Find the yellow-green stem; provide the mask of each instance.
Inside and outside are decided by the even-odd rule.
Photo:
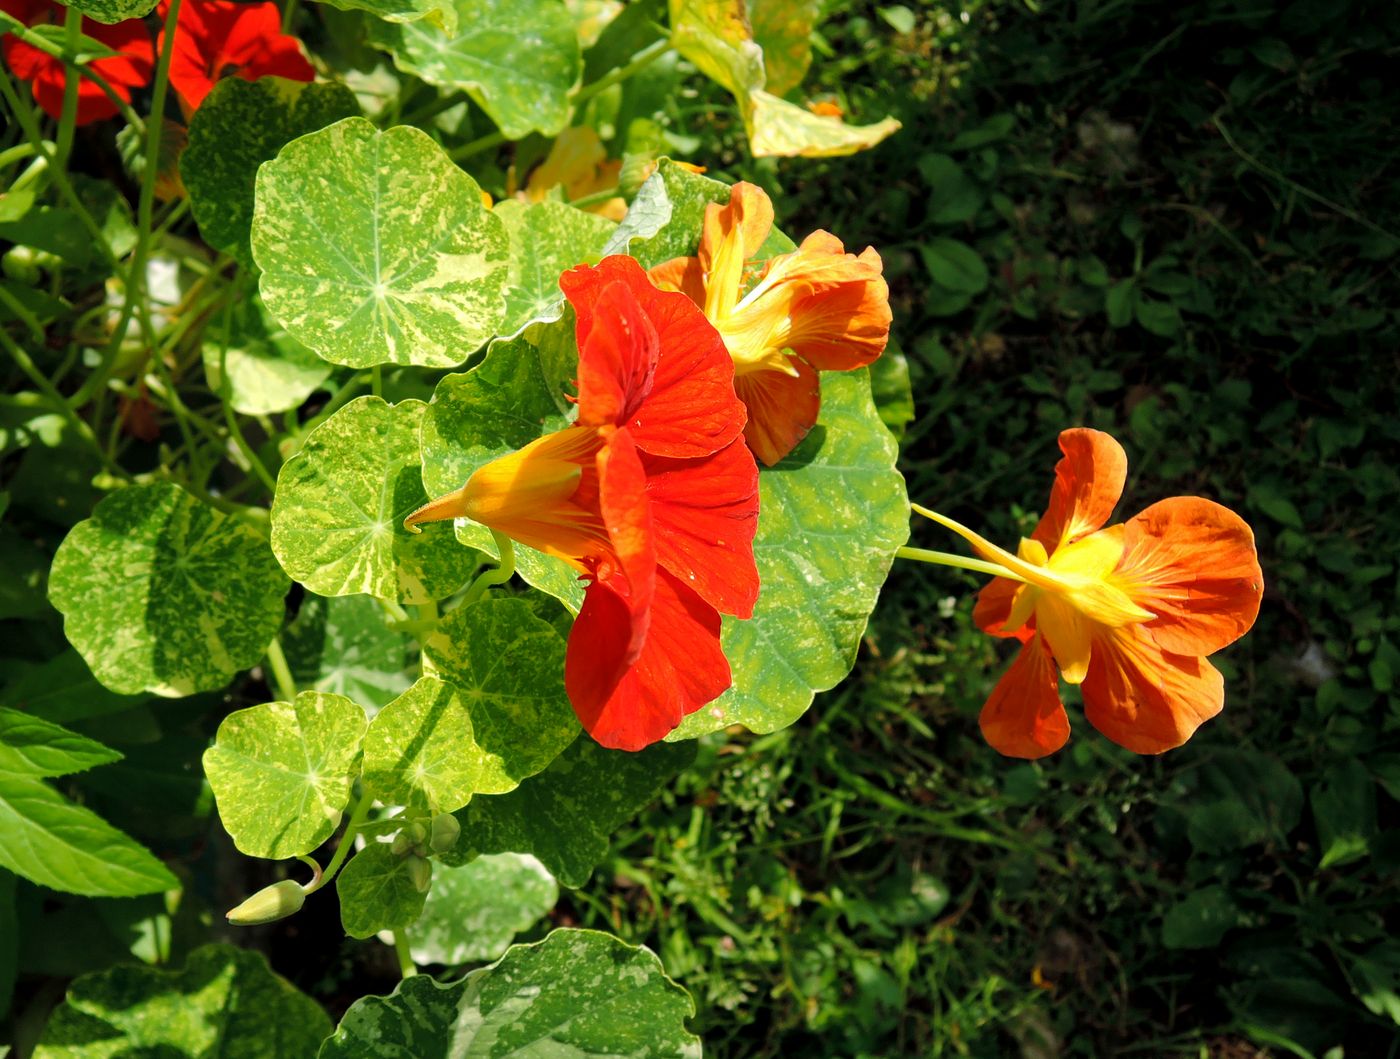
[[[901,547],[896,552],[896,557],[962,569],[1023,582],[1023,578],[996,564],[982,560],[968,558],[949,553],[911,547]]]

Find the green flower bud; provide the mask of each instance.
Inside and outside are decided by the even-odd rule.
[[[456,846],[460,833],[460,825],[457,819],[450,813],[436,815],[431,822],[430,833],[430,846],[434,852],[443,853],[450,851]]]
[[[401,831],[395,835],[391,843],[391,852],[396,856],[404,856],[414,847],[415,841],[406,831]]]
[[[411,881],[415,889],[421,893],[426,893],[431,885],[432,866],[430,861],[414,855],[407,858],[405,865]]]
[[[306,895],[303,887],[294,880],[286,879],[268,886],[254,894],[225,915],[231,925],[250,926],[273,922],[293,915],[302,908]]]

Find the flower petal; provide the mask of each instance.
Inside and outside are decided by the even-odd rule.
[[[578,424],[597,427],[626,423],[634,416],[650,391],[659,355],[658,339],[655,330],[629,286],[614,281],[601,290],[593,307],[593,324],[586,341],[580,342],[578,369]]]
[[[645,456],[648,495],[655,531],[657,561],[721,613],[750,618],[759,592],[759,579],[752,548],[759,513],[758,470],[744,442],[737,440],[710,457],[692,460],[676,460]]]
[[[705,294],[703,272],[698,257],[678,257],[649,269],[647,274],[652,283],[661,290],[683,293],[698,306],[703,306]]]
[[[1089,669],[1081,688],[1087,720],[1109,739],[1138,754],[1156,754],[1184,744],[1201,724],[1218,714],[1223,706],[1223,677],[1205,658],[1164,651],[1153,642],[1143,625],[1133,625],[1111,630],[1099,630],[1094,642]]]
[[[612,557],[605,557],[596,572],[601,576],[612,575],[605,567],[609,559],[614,559],[627,581],[629,605],[634,613],[632,640],[627,657],[629,665],[640,650],[646,631],[646,617],[653,596],[657,558],[651,502],[648,497],[648,474],[627,431],[615,431],[596,454],[599,489],[599,507],[612,549]]]
[[[1154,504],[1125,524],[1125,551],[1111,580],[1157,617],[1143,627],[1162,650],[1206,656],[1236,640],[1251,628],[1258,614],[1264,585],[1251,529],[1237,514],[1220,505],[1200,497],[1175,497]]]
[[[1006,631],[1005,625],[1011,613],[1017,592],[1021,589],[1023,583],[999,576],[986,584],[979,593],[973,613],[974,623],[983,631],[993,636],[1019,639],[1023,642],[1031,637],[1033,630],[1023,625],[1013,631]]]
[[[579,721],[596,741],[609,748],[637,751],[662,739],[687,716],[720,696],[732,683],[729,665],[720,646],[720,619],[717,612],[674,576],[659,569],[646,640],[637,659],[610,688],[596,676],[599,658],[616,657],[615,643],[621,634],[608,627],[629,613],[625,601],[605,598],[616,593],[603,581],[592,584],[569,639],[564,680]],[[589,598],[599,601],[590,612]]]
[[[1058,750],[1068,741],[1070,729],[1067,715],[1059,697],[1055,666],[1039,635],[1023,644],[1012,664],[997,684],[980,714],[979,725],[989,745],[1005,756],[1030,759],[1040,758]]]
[[[595,324],[595,307],[605,287],[617,281],[628,286],[655,329],[659,344],[659,356],[650,392],[626,424],[639,450],[658,456],[695,457],[708,455],[726,446],[743,431],[745,408],[734,394],[732,363],[720,336],[691,301],[682,294],[657,290],[634,259],[616,254],[593,266],[579,266],[564,273],[559,283],[577,315],[578,348],[585,349]]]
[[[797,374],[768,370],[748,372],[735,378],[735,391],[748,410],[748,421],[744,428],[744,436],[754,454],[767,466],[776,465],[808,435],[820,412],[820,384],[816,371],[804,361],[789,358],[788,362]]]
[[[762,189],[742,180],[731,187],[729,202],[723,206],[713,203],[707,205],[698,254],[701,269],[705,279],[703,307],[706,316],[712,320],[718,320],[729,315],[742,295],[745,263],[758,253],[772,228],[774,216],[771,200]]]
[[[1084,428],[1075,428],[1060,432],[1059,444],[1064,456],[1055,467],[1055,481],[1048,506],[1032,536],[1043,543],[1050,552],[1062,545],[1100,528],[1107,522],[1122,493],[1127,471],[1126,455],[1120,444],[1107,433]]]

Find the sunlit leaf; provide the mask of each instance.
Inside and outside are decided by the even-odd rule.
[[[220,725],[214,743],[203,755],[203,764],[224,825],[239,850],[251,856],[280,859],[309,853],[334,833],[350,795],[367,721],[362,707],[341,696],[307,690],[297,695],[295,703],[273,702],[230,713]]]
[[[784,95],[800,84],[811,62],[811,35],[819,17],[821,4],[816,0],[747,0],[747,9],[754,39],[762,49],[767,91],[779,96]]]
[[[252,233],[253,256],[263,273],[259,284],[267,309],[296,337],[329,361],[357,368],[386,363],[447,367],[459,364],[494,333],[503,316],[508,247],[503,223],[483,205],[477,185],[426,134],[405,125],[380,132],[364,119],[351,118],[294,141],[258,170]]]
[[[358,938],[368,938],[383,930],[397,930],[414,924],[423,907],[427,891],[417,888],[409,865],[412,854],[396,855],[387,843],[370,842],[346,864],[335,881],[340,903],[342,925],[348,935]]]
[[[569,95],[582,71],[578,36],[571,16],[561,0],[456,0],[457,31],[449,35],[419,24],[376,23],[370,27],[370,42],[392,53],[397,67],[437,86],[467,90],[508,139],[519,140],[534,131],[553,136],[566,126],[570,116]]]
[[[748,120],[750,148],[755,157],[831,157],[848,155],[877,145],[899,129],[902,123],[889,117],[873,124],[859,125],[848,124],[838,117],[819,114],[764,91],[756,90],[749,95]]]
[[[460,867],[437,867],[422,914],[409,932],[410,951],[416,964],[438,963],[453,966],[469,962],[496,959],[506,950],[516,933],[527,929],[554,907],[558,897],[558,885],[548,871],[533,856],[508,853],[481,857]]]
[[[500,961],[445,986],[422,974],[406,979],[389,997],[366,997],[353,1004],[319,1054],[319,1059],[361,1059],[369,1055],[426,1057],[451,1055],[456,1059],[484,1059],[506,1055],[598,1059],[626,1056],[635,1059],[700,1059],[700,1041],[685,1029],[684,1021],[695,1013],[690,995],[667,977],[655,954],[597,931],[558,930],[534,945],[512,947]]]
[[[96,766],[121,760],[120,753],[93,740],[31,715],[7,708],[0,708],[0,774],[35,777],[55,777],[83,771]]]
[[[403,528],[404,518],[427,501],[419,465],[419,429],[428,405],[411,399],[391,406],[378,397],[364,396],[346,404],[308,435],[300,451],[281,467],[271,514],[273,551],[288,574],[314,592],[328,596],[363,594],[421,604],[448,596],[463,585],[477,564],[476,553],[455,543],[449,524],[428,524],[420,534]]]
[[[165,1059],[204,1059],[214,1056],[278,1059],[311,1056],[332,1027],[320,1006],[270,970],[262,954],[225,945],[207,945],[191,953],[182,970],[172,971],[138,965],[120,966],[76,980],[46,1026],[32,1059],[100,1059],[142,1056]]]
[[[511,335],[531,321],[555,321],[563,314],[564,298],[559,286],[559,275],[576,265],[596,263],[603,255],[603,249],[617,228],[616,222],[558,202],[546,201],[527,205],[514,200],[506,200],[496,206],[494,212],[505,224],[511,243],[510,272],[506,293],[507,303],[506,321],[499,327],[502,334]]]
[[[295,620],[282,635],[283,645],[292,674],[298,686],[345,696],[369,710],[377,710],[407,689],[412,681],[408,671],[410,636],[389,628],[388,619],[378,601],[363,595],[328,598],[307,594]]]
[[[227,377],[229,405],[236,411],[248,415],[263,415],[297,408],[332,375],[332,366],[294,338],[267,314],[256,294],[231,306],[226,319],[222,311],[205,334],[201,353],[210,390],[220,392]]]
[[[146,691],[175,696],[223,687],[234,674],[256,663],[282,622],[287,582],[264,538],[254,528],[217,511],[170,482],[126,487],[101,500],[90,518],[76,525],[59,547],[50,576],[49,598],[65,618],[65,634],[103,684],[120,693]]]
[[[457,12],[452,0],[325,0],[333,7],[346,11],[363,11],[391,23],[410,23],[422,21],[444,32],[455,32],[457,25]]]
[[[113,24],[135,18],[141,18],[149,14],[156,6],[156,0],[74,0],[68,5],[100,23]]]

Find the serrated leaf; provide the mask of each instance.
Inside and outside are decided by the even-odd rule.
[[[427,501],[419,462],[419,429],[428,405],[412,399],[391,406],[378,397],[366,396],[346,404],[307,436],[301,450],[281,467],[271,513],[273,551],[288,574],[314,592],[327,596],[365,594],[412,603],[424,603],[447,597],[464,584],[478,563],[476,553],[455,543],[450,525],[430,524],[420,533],[412,533],[403,527],[404,518]]]
[[[504,313],[503,288],[507,278],[508,242],[502,222],[483,206],[478,186],[423,132],[403,125],[379,133],[367,120],[350,118],[294,141],[258,170],[251,242],[265,305],[290,333],[327,360],[355,368],[387,363],[440,367],[457,366],[496,332]]]
[[[362,708],[342,696],[310,691],[299,693],[294,703],[273,702],[230,713],[219,726],[214,745],[203,754],[203,764],[225,828],[239,850],[250,856],[283,859],[309,853],[333,834],[349,799],[367,723]]]
[[[522,783],[518,789],[505,795],[478,797],[456,814],[462,829],[457,847],[441,857],[445,864],[462,864],[479,855],[508,852],[531,853],[565,886],[580,888],[607,852],[611,833],[655,799],[661,788],[694,759],[694,746],[689,744],[658,744],[636,753],[604,749],[586,735],[580,735],[544,772]]]
[[[32,1059],[93,1059],[136,1055],[174,1059],[201,1059],[212,1056],[289,1059],[312,1055],[332,1025],[318,1004],[271,971],[263,955],[225,945],[208,945],[193,951],[180,972],[135,965],[121,966],[77,979],[68,989],[67,999],[52,1015]]]
[[[365,997],[351,1006],[332,1037],[322,1046],[318,1059],[361,1059],[367,1055],[446,1056],[462,1059],[513,1056],[627,1057],[636,1059],[700,1059],[700,1041],[685,1029],[684,1021],[695,1013],[690,996],[667,976],[654,953],[597,931],[557,930],[537,944],[512,947],[500,961],[445,986],[422,974],[403,981],[389,997]]]
[[[179,159],[179,170],[203,239],[213,247],[230,252],[246,267],[254,266],[249,238],[253,214],[255,179],[260,164],[276,157],[279,150],[294,138],[317,131],[337,121],[361,114],[353,93],[342,85],[331,83],[305,83],[278,77],[262,77],[253,82],[228,76],[218,81],[190,120],[187,146]]]
[[[87,809],[69,802],[40,779],[0,774],[0,866],[41,885],[80,895],[122,897],[157,892],[177,887],[180,883],[149,851]]]
[[[372,841],[346,864],[335,881],[340,904],[342,925],[349,936],[363,939],[385,930],[398,930],[413,925],[425,904],[426,893],[418,890],[409,871],[408,856],[394,855],[389,844]]]
[[[474,961],[499,959],[517,933],[526,930],[553,908],[559,896],[557,882],[534,856],[507,853],[481,857],[460,867],[437,867],[422,913],[408,934],[411,955],[416,964],[437,963],[452,966]]]
[[[789,725],[809,707],[815,692],[831,688],[851,671],[863,633],[898,548],[908,539],[908,505],[903,476],[895,467],[898,447],[873,406],[867,370],[821,373],[821,413],[817,425],[799,446],[777,466],[760,473],[760,521],[754,547],[762,587],[752,620],[724,619],[722,641],[733,672],[733,687],[717,700],[689,717],[667,738],[690,739],[737,723],[763,734]]]
[[[283,648],[298,686],[345,696],[369,710],[377,710],[411,686],[412,680],[407,671],[411,637],[388,628],[387,617],[378,601],[363,595],[328,598],[307,594],[295,620],[283,634]]]
[[[535,131],[552,137],[567,125],[571,110],[568,97],[583,72],[577,32],[563,0],[456,0],[457,30],[449,35],[419,24],[371,24],[369,34],[370,43],[392,53],[396,66],[436,86],[467,90],[508,139],[518,140]]]
[[[494,212],[504,223],[511,243],[510,272],[506,292],[507,305],[506,320],[500,327],[502,335],[513,335],[531,321],[557,321],[563,314],[565,301],[559,286],[560,274],[576,265],[597,263],[603,255],[603,250],[617,228],[616,222],[559,202],[547,201],[528,204],[507,199],[496,206]]]
[[[422,647],[429,672],[454,687],[470,712],[473,742],[484,754],[473,782],[481,783],[480,791],[503,792],[548,766],[576,737],[580,727],[568,700],[563,681],[565,641],[551,624],[539,617],[526,600],[496,596],[462,606],[448,613]]]
[[[152,692],[177,697],[224,686],[235,673],[256,663],[282,623],[287,582],[264,538],[255,529],[210,507],[170,482],[127,487],[102,499],[90,518],[76,525],[58,548],[50,575],[49,598],[64,617],[65,635],[105,686],[120,693]]]
[[[257,295],[230,306],[227,328],[221,312],[207,331],[201,349],[209,389],[220,393],[227,377],[229,405],[244,415],[264,415],[297,408],[330,377],[333,367],[293,337],[266,313]]]
[[[156,0],[75,0],[67,5],[96,21],[106,24],[113,24],[131,19],[146,17],[156,6]]]
[[[84,771],[90,768],[120,760],[120,753],[95,741],[34,716],[0,707],[0,774],[41,778],[61,776]]]

